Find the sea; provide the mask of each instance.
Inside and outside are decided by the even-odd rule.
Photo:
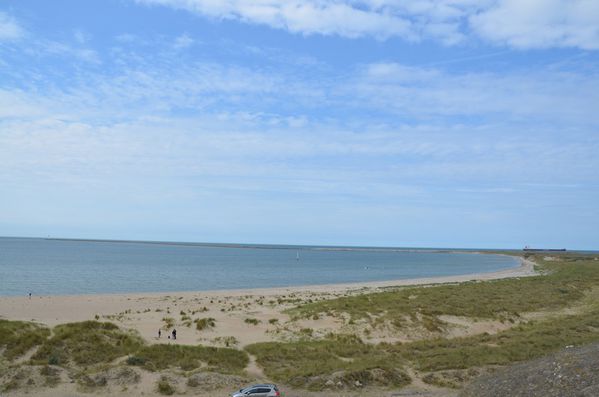
[[[517,258],[504,255],[484,254],[459,250],[428,248],[424,249],[404,248],[302,246],[186,243],[22,238],[0,238],[0,296],[28,295],[65,295],[119,293],[223,290],[380,281],[491,272],[519,266]]]

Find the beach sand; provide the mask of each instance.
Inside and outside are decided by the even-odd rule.
[[[475,280],[487,280],[535,275],[534,263],[521,259],[521,266],[496,272],[454,276],[359,283],[241,290],[155,293],[140,293],[64,296],[0,297],[0,319],[32,321],[51,326],[64,323],[90,320],[111,321],[124,328],[136,330],[149,343],[199,344],[242,348],[255,342],[294,340],[301,328],[312,328],[317,336],[331,332],[347,331],[342,320],[332,317],[292,321],[284,310],[306,302],[408,286],[453,283]],[[200,331],[192,324],[186,323],[185,315],[191,318],[214,318],[216,327]],[[415,336],[372,334],[370,342],[413,340]],[[496,323],[483,324],[477,323],[471,333],[498,332],[502,328]],[[266,380],[259,367],[251,363],[246,370],[249,376],[256,380]],[[460,319],[452,319],[457,322],[456,329],[461,331],[448,336],[461,336],[469,334],[468,327],[460,324]],[[167,338],[171,331],[166,320],[171,318],[177,331],[177,341]],[[247,323],[246,319],[257,320],[257,324]],[[162,337],[158,338],[158,329],[162,329]],[[66,389],[55,389],[56,392],[66,392]],[[156,380],[149,379],[150,384]]]
[[[31,298],[18,296],[0,297],[0,318],[37,322],[51,326],[63,323],[90,320],[97,316],[101,319],[109,320],[127,328],[135,329],[149,342],[157,342],[157,331],[166,324],[161,320],[167,316],[179,320],[181,311],[190,312],[196,311],[194,317],[213,317],[218,325],[213,330],[201,332],[178,325],[178,343],[188,344],[205,343],[218,336],[233,336],[237,338],[240,346],[273,339],[269,332],[277,328],[267,321],[277,317],[279,325],[289,319],[281,312],[302,302],[326,299],[369,292],[375,292],[397,287],[451,283],[479,280],[488,280],[536,275],[533,262],[522,259],[520,266],[495,272],[439,277],[344,284],[301,286],[239,290],[224,290],[189,292],[141,293],[53,296],[35,296]],[[257,326],[245,323],[245,318],[255,318],[262,321]]]

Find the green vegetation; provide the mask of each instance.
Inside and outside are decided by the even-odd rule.
[[[92,364],[105,363],[134,352],[140,348],[143,343],[140,337],[134,334],[120,330],[117,326],[112,323],[106,322],[86,321],[84,322],[63,324],[56,326],[53,330],[54,335],[49,339],[45,340],[31,360],[35,363],[42,364],[64,365],[71,361],[77,364],[88,365]]]
[[[244,321],[245,323],[253,325],[257,325],[262,322],[261,321],[255,318],[246,318]]]
[[[165,324],[163,328],[167,330],[174,327],[175,325],[175,319],[171,317],[164,317],[162,320]]]
[[[570,345],[580,345],[599,340],[599,310],[594,310],[583,314],[563,316],[541,321],[519,325],[494,335],[483,334],[465,338],[428,340],[398,345],[380,345],[380,348],[390,354],[397,354],[423,371],[435,371],[449,369],[463,369],[488,365],[503,365],[518,361],[533,359]]]
[[[561,308],[582,298],[590,288],[599,284],[599,263],[585,259],[579,255],[562,255],[559,262],[548,262],[543,264],[550,274],[532,277],[425,287],[413,287],[378,293],[365,294],[311,303],[289,310],[289,314],[297,318],[310,318],[316,315],[324,314],[336,316],[347,315],[353,321],[364,320],[375,326],[388,323],[400,328],[408,324],[421,323],[432,331],[439,330],[441,325],[436,319],[439,314],[491,319],[508,320],[518,318],[521,313]],[[535,258],[539,262],[543,261],[539,258]]]
[[[215,326],[216,321],[215,319],[210,317],[211,318],[204,318],[193,320],[196,324],[196,329],[200,331],[206,330],[210,328],[214,328]]]
[[[146,346],[137,351],[134,356],[128,359],[128,364],[136,365],[140,365],[149,370],[154,371],[169,368],[180,368],[184,370],[190,370],[198,368],[204,364],[208,367],[206,370],[223,373],[232,374],[241,373],[248,363],[249,359],[246,353],[235,349],[199,346],[157,344],[157,345]]]
[[[53,367],[51,367],[47,365],[45,365],[40,369],[40,373],[45,379],[45,385],[48,386],[53,387],[57,385],[60,381],[59,370]]]
[[[31,323],[2,321],[0,327],[2,338],[3,356],[13,358],[21,355],[33,347],[39,346],[31,360],[31,364],[43,366],[39,373],[47,378],[48,384],[54,384],[58,381],[57,370],[47,365],[73,366],[106,365],[118,358],[128,356],[126,361],[128,365],[141,366],[151,371],[169,368],[180,368],[184,370],[193,370],[201,367],[207,370],[228,374],[242,373],[249,361],[248,354],[237,349],[197,346],[165,345],[160,344],[148,346],[135,334],[122,330],[113,323],[91,321],[63,324],[55,327],[51,338],[49,330]],[[80,383],[87,386],[97,386],[102,379],[90,377],[83,373]],[[223,343],[230,344],[238,342],[230,336]],[[16,387],[17,381],[4,387]],[[207,319],[209,324],[214,319]]]
[[[172,395],[176,392],[175,388],[171,385],[167,378],[163,376],[158,382],[157,385],[157,389],[160,394],[165,395]]]
[[[494,335],[484,334],[465,338],[424,340],[416,342],[391,344],[383,343],[377,345],[365,344],[355,337],[339,336],[317,341],[302,341],[287,343],[261,343],[248,346],[246,350],[257,357],[257,362],[264,368],[267,375],[279,382],[286,382],[299,386],[311,377],[322,375],[330,375],[338,371],[346,371],[351,372],[376,369],[382,369],[391,373],[407,366],[414,367],[421,371],[438,371],[452,369],[465,369],[490,365],[503,365],[519,361],[533,359],[570,345],[579,345],[599,340],[599,309],[585,314],[567,316],[520,325]],[[382,382],[380,378],[377,383],[393,385],[393,382]]]
[[[444,324],[436,316],[446,314],[476,318],[509,319],[517,318],[523,322],[507,330],[493,335],[485,334],[453,339],[438,338],[406,343],[363,344],[357,337],[330,336],[323,340],[303,340],[286,343],[261,343],[248,346],[246,350],[255,356],[267,375],[277,381],[319,389],[323,385],[312,381],[320,375],[332,376],[339,371],[346,373],[382,369],[390,373],[409,367],[424,371],[462,370],[493,365],[504,365],[541,356],[570,345],[579,345],[599,340],[599,305],[587,297],[594,287],[599,286],[599,263],[581,255],[561,255],[558,261],[543,262],[541,258],[535,258],[550,273],[539,277],[425,287],[408,288],[385,292],[346,297],[304,305],[292,310],[292,314],[305,318],[321,313],[347,316],[353,320],[365,320],[374,327],[384,321],[400,328],[407,322],[419,322],[432,332]],[[544,320],[528,321],[519,318],[523,313],[557,309],[577,305],[578,314],[546,316]],[[392,384],[379,376],[375,381],[379,385]]]
[[[136,366],[143,366],[146,362],[146,360],[144,358],[136,356],[129,356],[126,361],[127,365]]]
[[[19,387],[19,383],[18,379],[12,378],[7,382],[3,384],[1,390],[4,392],[6,392],[17,389]]]
[[[234,346],[238,344],[240,342],[233,336],[220,336],[213,339],[214,342],[220,344],[224,345],[227,347]]]
[[[6,359],[11,360],[21,356],[31,349],[43,343],[50,335],[50,331],[46,328],[30,322],[15,321],[11,321],[0,319],[0,349],[4,349],[3,355]]]
[[[300,387],[304,386],[317,390],[322,389],[333,374],[343,371],[341,378],[335,380],[343,383],[359,381],[363,386],[376,381],[377,384],[398,387],[409,383],[409,377],[403,372],[392,354],[374,345],[364,343],[357,337],[348,335],[338,336],[331,335],[328,339],[316,341],[301,341],[289,343],[278,343],[274,342],[260,343],[248,346],[246,350],[257,358],[258,364],[263,367],[268,377],[278,382],[283,382]]]

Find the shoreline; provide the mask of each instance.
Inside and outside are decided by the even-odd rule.
[[[131,298],[156,297],[173,295],[184,296],[194,295],[223,296],[263,295],[265,296],[280,295],[284,292],[289,293],[296,293],[307,292],[320,293],[324,292],[328,293],[351,292],[373,289],[386,289],[395,287],[418,286],[449,283],[457,283],[469,281],[483,281],[507,278],[535,276],[539,274],[534,270],[535,263],[520,256],[498,253],[491,253],[494,255],[509,256],[520,262],[517,266],[491,272],[481,272],[458,275],[413,278],[375,281],[369,281],[344,283],[314,284],[257,288],[245,288],[202,290],[129,292],[116,292],[81,294],[33,295],[33,298],[78,298],[127,296]],[[24,295],[0,295],[0,302],[7,299],[30,299]],[[469,253],[485,255],[485,252],[466,252]],[[0,310],[0,319],[3,314]]]
[[[312,329],[315,335],[326,335],[330,333],[351,331],[342,317],[326,316],[321,318],[295,319],[286,311],[303,304],[367,293],[381,292],[408,286],[428,286],[438,284],[533,276],[538,274],[534,269],[534,262],[516,256],[519,260],[519,266],[493,272],[450,276],[340,284],[250,289],[173,292],[134,293],[90,295],[36,296],[12,296],[0,297],[0,318],[15,321],[35,322],[50,327],[62,324],[92,320],[113,322],[121,328],[134,331],[149,344],[174,343],[185,345],[229,346],[227,340],[234,341],[232,346],[239,348],[256,343],[291,340],[301,335],[302,329]],[[373,343],[405,341],[412,340],[414,336],[390,333],[382,330],[368,335],[368,340]],[[504,325],[491,322],[480,322],[475,328],[485,327],[485,332],[500,331]],[[210,318],[215,325],[208,329],[196,328],[194,321]],[[178,329],[176,342],[165,338],[174,329]],[[157,337],[159,328],[163,333],[163,338]]]
[[[216,289],[212,290],[158,291],[136,292],[115,292],[107,293],[48,295],[34,295],[33,298],[76,298],[127,296],[132,298],[165,296],[170,295],[194,295],[203,294],[211,296],[225,295],[229,296],[248,295],[278,295],[283,291],[290,293],[307,292],[344,292],[352,290],[358,290],[413,286],[450,283],[458,283],[468,281],[482,281],[506,278],[533,276],[539,274],[533,270],[535,263],[518,256],[494,253],[493,255],[510,256],[520,262],[517,266],[491,272],[484,272],[470,273],[461,275],[441,276],[401,279],[390,280],[324,284],[312,284],[292,286],[285,286],[257,288]],[[28,298],[22,295],[0,295],[0,300],[12,298]]]

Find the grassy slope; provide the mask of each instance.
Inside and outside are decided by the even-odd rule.
[[[123,331],[113,324],[108,322],[86,321],[84,322],[63,324],[55,327],[53,331],[54,335],[42,344],[32,359],[36,363],[63,365],[71,362],[82,365],[88,365],[111,362],[117,358],[135,352],[143,345],[143,341],[135,334]]]
[[[18,321],[11,321],[0,319],[0,348],[4,349],[3,355],[6,359],[11,360],[23,355],[28,351],[44,342],[50,334],[50,331],[46,328],[33,323]]]
[[[170,367],[176,367],[186,370],[192,370],[200,367],[205,363],[204,370],[228,374],[237,374],[242,372],[249,362],[248,356],[242,351],[229,348],[221,348],[201,346],[168,345],[162,344],[156,345],[146,346],[139,350],[127,361],[136,365],[140,365],[151,371],[160,370]]]
[[[394,291],[353,296],[307,304],[288,311],[292,316],[306,318],[321,314],[338,315],[346,312],[353,320],[376,317],[378,322],[389,320],[400,327],[402,318],[419,316],[435,316],[443,314],[479,318],[491,318],[502,319],[522,313],[563,307],[583,297],[585,291],[599,283],[599,264],[590,260],[580,260],[585,257],[563,255],[563,262],[549,262],[543,265],[550,271],[549,275],[515,279],[506,279],[482,282],[471,282],[449,285],[443,285],[426,288],[420,287],[405,288]]]
[[[354,336],[341,335],[318,341],[303,341],[288,343],[278,343],[274,342],[254,344],[245,349],[250,353],[256,355],[258,363],[264,368],[268,376],[277,381],[295,386],[316,389],[322,388],[327,380],[327,376],[344,371],[338,380],[343,382],[359,380],[363,384],[373,383],[373,375],[370,371],[375,370],[379,372],[375,383],[380,385],[391,386],[401,386],[409,383],[409,378],[398,364],[394,353],[387,352],[374,345],[364,343]]]
[[[522,324],[495,335],[479,335],[465,338],[445,339],[441,338],[409,343],[366,345],[343,338],[285,343],[262,343],[249,346],[247,350],[255,356],[267,375],[280,382],[292,382],[319,374],[332,374],[340,370],[351,371],[380,368],[393,369],[411,367],[424,371],[436,371],[448,369],[459,369],[509,363],[534,358],[564,347],[599,340],[599,306],[590,304],[581,313]],[[560,256],[560,262],[543,262],[541,257],[534,258],[549,271],[548,275],[526,278],[426,287],[407,288],[394,291],[347,297],[304,305],[291,311],[297,317],[309,317],[325,313],[338,316],[345,314],[352,318],[369,319],[374,327],[384,320],[401,328],[406,317],[423,318],[433,322],[438,321],[436,315],[447,314],[479,318],[503,319],[520,316],[521,313],[562,308],[578,303],[591,288],[599,286],[599,264],[590,257],[566,254]]]
[[[236,349],[199,346],[159,345],[148,346],[136,333],[122,330],[112,323],[107,322],[87,321],[75,323],[62,324],[53,328],[51,337],[49,329],[30,323],[16,321],[0,320],[0,345],[3,349],[2,357],[11,362],[36,346],[37,350],[29,362],[35,365],[58,365],[69,368],[85,368],[89,366],[110,364],[116,359],[129,356],[128,362],[133,365],[141,365],[150,370],[170,368],[193,369],[201,367],[223,373],[241,373],[249,361],[246,353]]]

